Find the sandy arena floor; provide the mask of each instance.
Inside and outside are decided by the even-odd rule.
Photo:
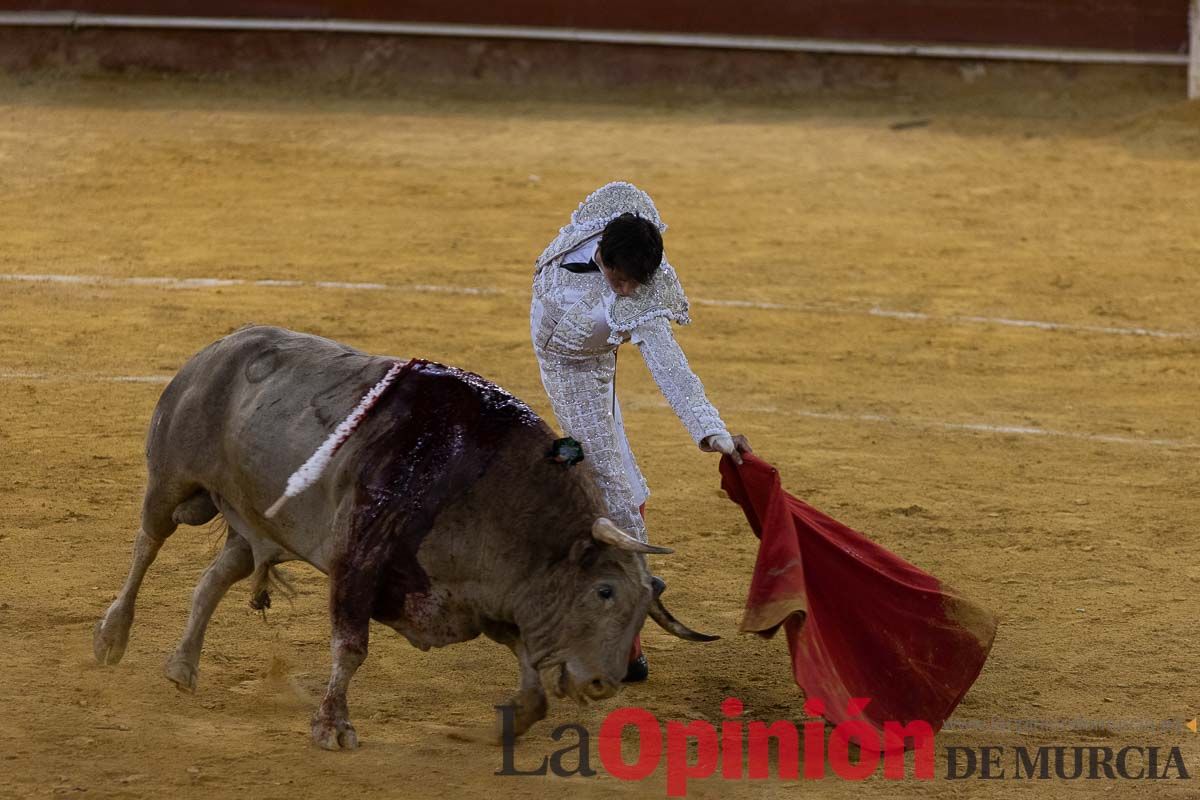
[[[749,102],[501,92],[492,98],[448,93],[350,98],[290,87],[154,80],[0,80],[0,714],[0,796],[292,798],[379,791],[395,797],[662,795],[664,783],[495,777],[501,752],[458,735],[485,725],[517,679],[511,656],[486,640],[423,655],[380,627],[350,693],[362,749],[328,754],[309,746],[308,717],[328,675],[325,579],[305,566],[290,567],[301,594],[260,618],[237,586],[212,621],[195,696],[178,693],[160,671],[182,628],[193,584],[219,544],[214,531],[180,528],[149,574],[124,662],[102,669],[91,657],[91,627],[125,578],[144,479],[143,432],[164,380],[200,347],[252,320],[318,333],[372,351],[434,358],[485,374],[546,411],[526,331],[531,262],[587,191],[611,179],[627,178],[650,190],[670,227],[666,246],[693,300],[695,324],[679,338],[726,420],[781,470],[787,487],[999,612],[1003,622],[990,660],[954,721],[985,729],[942,733],[938,744],[1180,745],[1193,780],[1035,782],[697,783],[692,796],[926,797],[1197,796],[1200,738],[1182,725],[1200,711],[1196,650],[1200,427],[1200,280],[1200,109],[1135,86],[1079,98],[1052,91],[929,99],[844,93]],[[718,718],[721,699],[737,695],[755,720],[802,717],[783,643],[735,635],[757,544],[735,506],[720,496],[715,458],[695,450],[631,352],[620,377],[632,439],[654,491],[648,514],[653,538],[678,550],[655,561],[679,616],[727,638],[702,647],[647,629],[652,681],[621,696],[667,719]],[[557,704],[519,749],[523,764],[551,751],[552,726],[577,719],[595,733],[614,701],[584,709]],[[1039,719],[1050,731],[1014,734],[1011,719]],[[93,280],[17,281],[35,273]],[[237,279],[241,284],[179,284],[193,278]]]

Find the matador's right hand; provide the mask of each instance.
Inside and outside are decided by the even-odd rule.
[[[727,432],[715,434],[705,438],[700,445],[702,450],[720,452],[731,457],[738,465],[744,462],[740,454],[753,452],[745,435],[731,435]]]

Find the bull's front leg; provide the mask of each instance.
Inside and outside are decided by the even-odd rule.
[[[361,632],[349,632],[343,635],[334,634],[332,641],[333,666],[326,693],[312,721],[312,737],[317,745],[327,750],[354,749],[358,746],[357,734],[349,719],[347,697],[348,685],[355,672],[366,658],[368,629],[365,625]]]
[[[347,692],[350,681],[367,656],[371,610],[375,591],[374,572],[361,572],[351,568],[334,567],[331,574],[332,670],[326,692],[312,720],[312,737],[317,745],[327,750],[354,749],[358,744],[357,736],[348,714]]]
[[[518,641],[507,643],[520,663],[520,689],[509,699],[508,704],[514,708],[513,719],[513,734],[518,737],[547,715],[548,703],[545,691],[539,674],[529,657],[527,650],[522,642]],[[497,737],[503,736],[502,723],[498,722]]]

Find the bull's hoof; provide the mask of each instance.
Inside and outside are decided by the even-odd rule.
[[[353,726],[347,721],[338,721],[318,718],[313,720],[312,729],[313,742],[318,746],[327,750],[352,750],[358,747],[357,735]]]
[[[119,663],[126,649],[128,643],[131,618],[115,613],[110,609],[96,624],[93,631],[93,649],[96,660],[101,664],[112,665]]]
[[[167,678],[174,683],[179,690],[191,693],[195,693],[198,676],[198,667],[191,663],[185,658],[177,654],[173,654],[164,667],[164,673]]]
[[[548,703],[545,693],[539,688],[521,690],[510,699],[508,704],[513,707],[512,728],[513,735],[519,737],[529,730],[532,726],[546,717],[548,709]],[[503,722],[498,719],[496,730],[496,740],[499,744],[503,738]]]

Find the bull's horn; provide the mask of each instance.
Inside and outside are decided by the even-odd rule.
[[[594,539],[618,548],[644,554],[669,554],[674,551],[670,548],[652,545],[640,541],[619,528],[615,524],[605,517],[599,517],[593,525],[592,534]]]
[[[678,637],[689,641],[700,642],[705,642],[717,640],[719,636],[700,633],[689,628],[678,620],[667,610],[658,596],[654,596],[649,609],[649,615],[658,625],[668,632]]]

